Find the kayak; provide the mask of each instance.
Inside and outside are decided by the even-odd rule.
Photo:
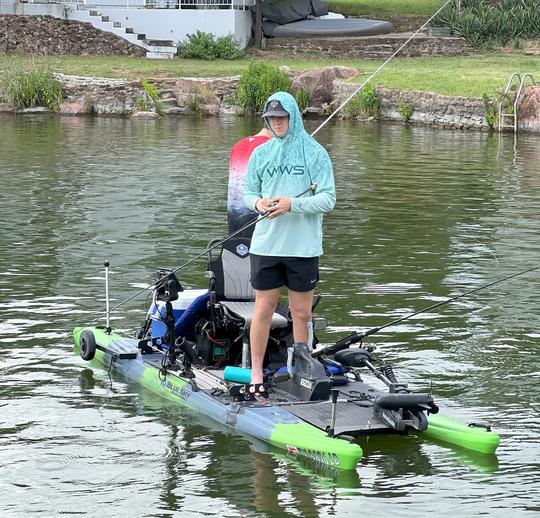
[[[155,304],[149,311],[150,326],[145,323],[146,335],[132,338],[97,327],[81,327],[74,330],[75,351],[85,359],[97,361],[172,402],[202,413],[216,421],[275,446],[293,457],[307,458],[323,466],[331,466],[340,470],[354,470],[364,454],[357,438],[384,434],[391,435],[406,435],[410,432],[419,433],[425,438],[486,454],[494,454],[501,438],[486,425],[478,424],[472,426],[440,415],[431,395],[410,393],[404,384],[397,382],[390,366],[373,367],[371,354],[364,348],[349,348],[333,355],[333,359],[308,356],[293,350],[292,360],[268,375],[270,390],[266,398],[250,398],[243,392],[250,370],[237,365],[211,364],[223,352],[214,350],[210,355],[203,347],[196,348],[202,342],[198,334],[203,327],[199,321],[192,331],[194,350],[200,354],[197,361],[189,365],[188,355],[177,349],[177,364],[171,364],[171,354],[162,341],[150,335],[163,333],[163,319],[156,316]],[[184,311],[177,311],[175,322],[190,320],[186,316],[192,306],[201,306],[197,299],[207,300],[204,290],[187,290],[183,294]],[[390,390],[386,392],[365,383],[361,377],[359,365],[369,366],[373,373],[390,384]]]
[[[315,317],[308,325],[309,343],[294,343],[290,312],[287,305],[279,304],[274,313],[264,362],[266,391],[256,397],[249,392],[250,372],[249,332],[254,310],[254,291],[251,286],[249,252],[253,227],[264,217],[247,210],[241,201],[247,161],[254,148],[264,142],[264,138],[249,137],[234,147],[231,154],[227,219],[230,235],[219,241],[211,241],[205,251],[176,269],[159,269],[154,283],[148,287],[153,296],[146,320],[133,338],[112,332],[109,321],[108,262],[105,263],[107,323],[106,327],[79,327],[74,330],[75,349],[85,361],[97,360],[107,367],[169,400],[202,413],[216,421],[275,446],[291,456],[311,459],[315,463],[345,471],[354,470],[364,453],[357,439],[379,435],[405,436],[411,433],[421,434],[424,438],[487,454],[494,454],[501,439],[489,426],[481,423],[466,424],[440,415],[432,394],[416,394],[396,379],[391,366],[372,357],[373,347],[362,343],[363,338],[407,318],[411,315],[361,334],[355,333],[325,347],[319,344],[315,331],[324,327],[324,319]],[[204,255],[208,255],[208,288],[184,289],[175,273]],[[383,383],[387,390],[381,390],[364,382],[363,376],[366,371]],[[312,185],[300,197],[317,187]]]

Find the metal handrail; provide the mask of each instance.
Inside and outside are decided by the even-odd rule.
[[[514,102],[514,111],[515,115],[514,124],[514,131],[517,132],[518,110],[519,101],[527,78],[530,78],[533,87],[536,83],[531,73],[525,73],[521,78],[519,87],[516,93],[516,96]]]
[[[499,133],[504,129],[503,120],[504,117],[514,117],[514,132],[517,133],[518,127],[518,111],[519,101],[528,77],[531,81],[532,85],[536,84],[532,74],[528,73],[522,74],[515,72],[509,77],[503,93],[503,97],[499,103]],[[514,78],[517,78],[519,82],[516,92],[513,108],[513,113],[503,113],[503,105],[504,99],[510,90],[514,82]]]

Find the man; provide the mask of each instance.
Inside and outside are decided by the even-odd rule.
[[[265,395],[263,380],[263,361],[268,340],[272,315],[278,303],[282,286],[287,286],[293,325],[293,335],[295,343],[307,343],[314,289],[319,278],[318,258],[322,253],[322,228],[323,214],[331,211],[335,204],[335,188],[331,161],[326,151],[304,129],[300,112],[294,98],[288,93],[278,92],[268,99],[263,112],[265,124],[273,134],[273,138],[255,149],[249,161],[244,194],[244,202],[248,208],[263,213],[269,213],[269,217],[256,224],[250,248],[251,266],[251,283],[256,292],[256,305],[250,333],[252,374],[249,392],[255,395]],[[305,197],[295,197],[315,184],[317,188]]]

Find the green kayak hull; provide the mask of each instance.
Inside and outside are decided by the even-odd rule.
[[[488,454],[494,454],[500,443],[500,437],[497,433],[490,431],[483,427],[471,426],[457,420],[438,414],[431,414],[428,419],[428,429],[421,433],[425,437],[435,440],[455,445],[478,452]]]

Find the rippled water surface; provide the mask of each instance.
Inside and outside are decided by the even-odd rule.
[[[235,141],[256,129],[253,122],[236,119],[170,118],[154,122],[27,115],[15,117],[0,115],[0,508],[3,516],[55,515],[120,516],[388,516],[478,516],[523,516],[540,512],[539,360],[540,326],[540,269],[386,329],[369,340],[394,367],[399,378],[419,390],[432,390],[445,414],[462,420],[488,421],[503,437],[497,456],[479,455],[412,437],[379,438],[361,442],[366,453],[355,473],[333,473],[293,460],[186,409],[172,407],[158,397],[93,364],[86,364],[71,352],[71,328],[91,321],[104,307],[103,260],[112,262],[111,290],[117,304],[151,281],[157,266],[177,266],[205,248],[209,239],[227,234],[225,218],[228,152]],[[376,326],[497,279],[540,264],[540,140],[537,136],[503,137],[402,125],[360,125],[341,122],[326,127],[318,136],[333,158],[338,194],[338,207],[326,220],[319,314],[325,314],[331,326],[322,337],[327,343],[354,330]],[[127,332],[143,322],[145,301],[138,297],[115,314],[113,326]],[[181,275],[185,285],[205,286],[203,261]]]

